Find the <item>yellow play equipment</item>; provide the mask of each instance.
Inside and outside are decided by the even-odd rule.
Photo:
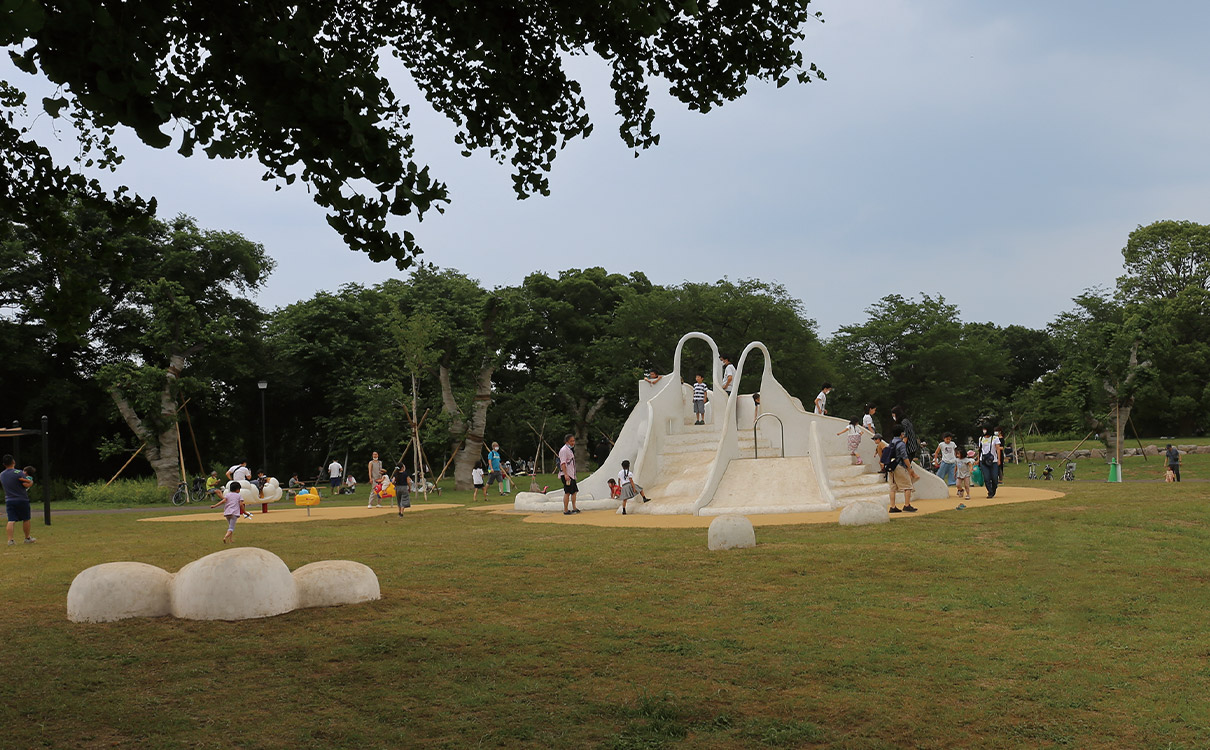
[[[303,506],[307,507],[307,514],[309,517],[311,506],[317,506],[321,503],[321,498],[317,490],[309,490],[304,487],[295,495],[294,500],[296,506]]]

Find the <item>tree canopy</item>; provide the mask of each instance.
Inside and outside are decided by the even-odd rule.
[[[385,53],[400,61],[428,104],[453,123],[465,154],[481,150],[511,167],[518,197],[549,192],[547,173],[561,147],[593,131],[579,83],[567,74],[569,56],[592,54],[609,63],[622,140],[638,151],[658,144],[649,92],[652,79],[666,80],[670,94],[690,109],[704,112],[745,94],[752,79],[783,83],[824,78],[799,50],[806,22],[821,15],[808,11],[809,0],[749,3],[674,0],[654,3],[540,2],[484,3],[321,0],[298,4],[185,3],[174,0],[70,2],[59,0],[12,0],[0,6],[0,41],[21,71],[43,75],[59,89],[40,103],[47,115],[71,121],[79,133],[85,166],[113,167],[122,160],[110,139],[117,125],[128,126],[146,145],[217,158],[257,158],[278,187],[302,180],[349,247],[405,268],[420,250],[410,232],[398,235],[387,227],[387,218],[441,211],[450,194],[416,151],[410,129],[412,102],[403,101],[382,69]],[[13,216],[39,209],[32,196],[77,191],[100,195],[99,185],[55,163],[14,116],[26,105],[24,92],[0,80],[0,211]]]

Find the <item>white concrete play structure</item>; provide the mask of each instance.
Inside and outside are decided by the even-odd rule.
[[[722,390],[722,368],[716,343],[705,333],[691,332],[682,337],[675,348],[673,372],[655,384],[639,382],[639,400],[625,423],[610,454],[597,471],[579,482],[578,506],[582,509],[620,509],[620,501],[610,497],[607,479],[617,477],[623,460],[630,460],[636,481],[652,499],[649,503],[629,501],[628,512],[644,514],[742,515],[834,511],[856,503],[880,503],[884,510],[889,503],[888,486],[880,481],[872,441],[863,439],[859,452],[866,463],[852,466],[845,437],[836,434],[848,425],[847,420],[813,414],[774,379],[770,351],[760,342],[749,343],[739,358],[731,397]],[[692,387],[681,379],[681,353],[686,342],[696,339],[707,342],[715,358],[704,426],[693,425]],[[525,511],[562,511],[562,489],[545,493],[519,493],[513,507]],[[945,499],[949,490],[941,479],[919,467],[914,499]],[[741,394],[750,353],[757,351],[763,355],[763,370],[758,387]],[[760,393],[760,412],[757,416],[752,392]]]

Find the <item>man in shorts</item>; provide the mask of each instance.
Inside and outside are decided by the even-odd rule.
[[[503,478],[501,460],[498,443],[494,441],[488,454],[488,475],[486,484],[489,488],[494,484],[498,484],[498,494],[503,496]]]
[[[336,495],[341,482],[341,475],[343,471],[343,466],[334,458],[327,468],[329,474],[330,490],[333,496]]]
[[[916,508],[910,502],[914,487],[914,482],[918,477],[908,455],[907,446],[903,440],[904,428],[900,425],[895,425],[892,430],[893,437],[890,446],[898,460],[897,464],[888,476],[888,483],[890,487],[890,503],[889,512],[916,512]],[[902,509],[896,507],[896,492],[904,493],[905,503]]]
[[[563,514],[568,515],[581,513],[576,506],[576,497],[578,493],[578,486],[576,480],[576,468],[574,450],[576,439],[572,433],[565,436],[565,445],[559,450],[559,466],[558,475],[564,486]]]
[[[25,543],[33,543],[37,540],[31,536],[31,507],[27,489],[34,483],[25,473],[15,468],[15,458],[11,455],[4,455],[2,460],[4,468],[0,473],[0,483],[3,487],[5,495],[7,516],[7,543],[11,546],[15,544],[13,539],[15,523],[22,522]]]

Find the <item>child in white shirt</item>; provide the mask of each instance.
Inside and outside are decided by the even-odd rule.
[[[630,461],[625,459],[622,463],[622,468],[618,475],[618,484],[621,489],[620,497],[622,502],[622,514],[626,516],[626,503],[628,499],[633,498],[636,494],[642,497],[644,503],[650,501],[643,493],[643,489],[634,481],[633,474],[630,469]]]
[[[483,463],[480,461],[475,464],[472,470],[472,481],[474,486],[473,501],[477,500],[479,491],[484,490],[484,500],[487,497],[484,482],[484,472]]]
[[[857,453],[863,434],[865,430],[860,424],[859,418],[854,417],[848,426],[835,434],[840,435],[847,435],[847,444],[853,465],[862,465],[863,461]]]

